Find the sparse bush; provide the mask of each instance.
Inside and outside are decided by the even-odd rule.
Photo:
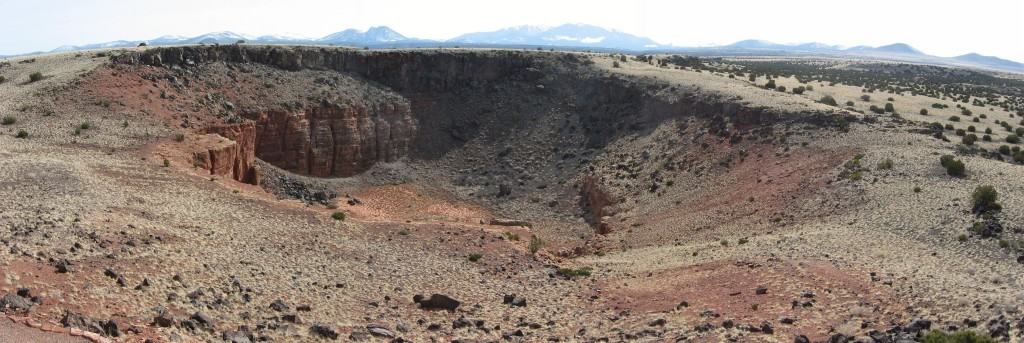
[[[922,188],[918,186],[916,186],[911,190],[915,193],[920,193],[922,190]]]
[[[620,63],[617,61],[613,61],[613,68],[621,68]]]
[[[958,136],[964,136],[966,133],[967,132],[963,129],[956,129],[955,134]]]
[[[949,118],[949,121],[958,122],[960,121],[960,119],[959,117],[954,115]]]
[[[847,101],[845,104],[848,106],[853,106],[856,104],[852,101]]]
[[[821,103],[833,106],[835,106],[838,104],[834,98],[832,96],[826,95],[827,96],[823,96],[820,100]]]
[[[945,167],[948,175],[956,177],[961,177],[965,175],[965,166],[963,162],[954,158],[954,156],[950,155],[944,155],[940,157],[940,164]]]
[[[951,124],[946,124],[945,127],[946,130],[953,130],[954,128],[955,127]]]
[[[520,239],[519,235],[517,233],[511,232],[504,232],[503,234],[505,238],[511,241],[519,241]]]
[[[770,89],[775,89],[776,87],[775,80],[773,79],[769,79],[765,85],[765,88]]]
[[[989,135],[983,135],[982,138],[983,141],[987,142],[991,142],[992,140],[991,136]]]
[[[928,115],[928,110],[922,108],[919,113],[922,115]]]
[[[164,167],[168,167],[170,166],[170,162],[167,158],[163,159],[163,165]]]
[[[966,234],[960,234],[957,238],[958,241],[963,242],[967,241],[967,237],[968,238]]]
[[[592,269],[589,267],[583,267],[578,269],[568,268],[558,268],[558,274],[568,278],[585,277],[589,277],[592,273]]]
[[[975,126],[971,125],[969,127],[968,125],[967,131],[970,132],[976,132],[976,130]]]
[[[874,105],[871,105],[869,108],[870,111],[876,114],[884,114],[885,112],[883,108],[878,107]]]
[[[1009,155],[1011,154],[1010,147],[1006,145],[1001,145],[998,149],[999,153],[1005,155]]]
[[[29,75],[29,82],[32,83],[40,81],[44,79],[43,73],[39,72],[34,72]]]
[[[1005,139],[1007,143],[1017,144],[1020,143],[1020,137],[1014,134],[1009,134],[1011,135],[1007,135],[1007,136]]]
[[[784,92],[786,91],[786,87],[784,86],[779,86],[775,89],[780,92]]]
[[[15,124],[17,120],[15,117],[11,116],[4,116],[0,122],[0,124],[5,125],[11,125]]]
[[[992,132],[991,128],[986,128],[985,131],[986,134],[992,134]]]
[[[792,93],[797,94],[803,94],[805,90],[806,89],[802,86],[799,86],[792,89]]]
[[[893,161],[889,158],[886,158],[878,163],[877,165],[877,169],[882,170],[887,170],[892,169],[893,165]]]
[[[814,89],[812,85],[807,85],[805,88],[806,91],[813,91]]]
[[[22,129],[18,129],[20,130],[17,132],[15,137],[18,138],[25,139],[23,138],[28,138],[29,134],[26,130]]]
[[[978,186],[973,192],[971,197],[973,206],[972,211],[975,213],[984,213],[990,211],[996,211],[1001,210],[1001,205],[997,204],[998,197],[998,193],[992,185],[984,185],[982,186]]]
[[[344,221],[346,217],[345,213],[340,211],[332,213],[331,218],[332,218],[337,221]]]
[[[860,97],[861,100],[866,102],[869,101],[870,101],[870,96],[866,94],[862,95]]]
[[[5,81],[6,83],[6,78],[4,76],[0,76],[0,84],[4,83]]]
[[[174,140],[177,142],[183,142],[185,138],[185,135],[182,133],[176,133],[174,136]]]
[[[971,116],[972,114],[972,113],[969,109],[965,108],[962,108],[961,113],[962,115],[967,116]]]
[[[886,103],[885,106],[885,112],[894,112],[894,107],[892,103]]]
[[[533,236],[532,236],[528,246],[528,249],[531,254],[535,254],[542,248],[544,244],[543,240],[539,237],[535,235]]]
[[[91,123],[87,122],[83,122],[77,127],[82,130],[87,130],[91,128],[92,127]]]
[[[977,140],[977,136],[974,134],[968,134],[962,137],[962,143],[966,145],[973,145]]]
[[[478,253],[473,253],[468,255],[468,260],[471,262],[476,262],[480,260],[483,256],[482,254]]]

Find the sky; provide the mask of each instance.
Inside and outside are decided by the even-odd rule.
[[[510,26],[527,25],[555,26],[566,23],[585,23],[648,37],[660,43],[681,46],[723,45],[746,39],[760,39],[781,43],[819,42],[847,46],[907,43],[926,53],[939,56],[952,56],[973,52],[1024,62],[1024,0],[919,1],[867,0],[801,0],[603,1],[518,0],[512,1],[459,0],[408,1],[404,0],[331,1],[327,0],[184,0],[162,1],[127,0],[0,0],[0,10],[5,14],[0,22],[0,55],[47,51],[63,45],[77,45],[117,40],[144,40],[166,35],[193,36],[214,31],[230,31],[253,35],[278,34],[316,38],[348,28],[364,29],[384,24],[407,36],[443,40],[468,32],[490,31]]]

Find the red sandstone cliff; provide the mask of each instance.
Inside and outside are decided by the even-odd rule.
[[[259,181],[258,171],[254,164],[255,158],[256,126],[251,122],[239,124],[220,125],[207,128],[208,135],[200,140],[203,149],[194,153],[194,164],[209,171],[211,175],[217,175],[231,178],[238,181],[257,185]]]
[[[255,153],[263,160],[283,169],[306,175],[321,177],[345,177],[355,175],[368,169],[377,162],[387,162],[394,161],[407,153],[416,132],[416,125],[410,111],[408,103],[400,102],[370,105],[351,102],[343,104],[326,103],[293,111],[283,110],[271,110],[247,115],[256,125],[256,136]]]

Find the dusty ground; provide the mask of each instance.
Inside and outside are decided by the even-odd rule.
[[[436,158],[413,158],[379,166],[358,177],[323,181],[341,194],[332,207],[281,198],[256,186],[212,176],[191,166],[188,154],[201,126],[224,119],[191,101],[225,86],[200,84],[176,101],[159,96],[166,84],[145,79],[160,68],[104,69],[108,58],[87,52],[39,57],[0,68],[0,114],[18,118],[0,132],[0,296],[26,288],[39,299],[28,311],[8,310],[7,317],[65,331],[49,333],[6,321],[0,323],[0,341],[80,341],[67,333],[94,331],[64,320],[71,312],[102,328],[93,340],[179,342],[232,340],[327,341],[314,327],[331,327],[341,341],[451,341],[792,341],[798,334],[822,342],[838,334],[863,336],[924,318],[941,330],[976,320],[974,329],[987,334],[1004,322],[1010,328],[1004,340],[1019,342],[1024,328],[1024,264],[1018,263],[1019,252],[969,233],[971,190],[982,184],[995,185],[1000,194],[1004,240],[1020,239],[1024,213],[1024,170],[1018,165],[972,155],[957,156],[967,164],[967,177],[950,178],[938,163],[939,155],[953,153],[957,145],[908,130],[949,116],[953,108],[920,117],[916,110],[938,100],[917,96],[894,96],[894,105],[908,122],[883,117],[874,123],[855,122],[846,132],[796,122],[776,125],[770,134],[734,141],[707,133],[701,119],[673,118],[641,131],[615,136],[602,148],[570,150],[577,138],[558,129],[577,105],[524,104],[518,110],[538,113],[515,137],[489,130]],[[824,112],[866,116],[815,102],[825,93],[864,109],[859,88],[815,83],[815,90],[798,96],[754,87],[749,81],[631,61],[612,68],[612,56],[594,55],[594,72],[667,86],[657,92],[713,95],[787,113]],[[596,234],[579,207],[577,179],[595,173],[614,198],[610,234]],[[248,79],[220,95],[241,105],[276,96],[298,98],[318,71],[286,72],[256,68],[257,74],[279,78],[283,94],[258,93],[260,84]],[[414,295],[444,294],[463,302],[454,312],[424,310],[413,301]],[[494,197],[496,175],[517,181],[512,196]],[[844,176],[845,164],[859,154],[864,169],[858,181]],[[496,216],[528,220],[532,227],[489,225]],[[525,306],[506,305],[502,298],[513,294],[526,300]],[[593,270],[590,276],[565,277],[566,268]],[[1014,121],[1010,112],[991,110],[987,118]],[[1002,133],[1006,130],[988,121],[974,124]],[[41,82],[26,82],[34,70],[47,76]],[[885,157],[895,162],[890,170],[875,167]],[[547,242],[531,253],[531,237]],[[163,310],[174,324],[157,324]],[[877,94],[870,103],[883,105],[886,95]],[[348,214],[344,221],[331,218],[335,211]],[[778,79],[779,85],[796,86],[795,80]],[[29,138],[15,138],[18,129],[28,131]],[[349,205],[345,193],[360,201]]]

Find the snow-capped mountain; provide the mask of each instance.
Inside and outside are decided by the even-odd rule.
[[[308,44],[341,45],[378,48],[457,46],[474,46],[551,47],[614,50],[637,53],[674,53],[704,55],[788,55],[799,54],[848,57],[852,56],[912,62],[963,66],[1024,73],[1024,63],[971,53],[954,57],[943,57],[928,55],[903,42],[876,47],[858,46],[848,48],[816,42],[793,44],[781,44],[763,40],[745,40],[722,46],[686,47],[662,45],[648,38],[586,24],[565,24],[553,27],[531,26],[515,26],[494,31],[467,33],[446,41],[438,41],[412,38],[405,36],[386,26],[371,27],[365,31],[349,29],[330,34],[320,38],[306,38],[278,35],[251,36],[229,31],[213,32],[192,37],[178,36],[163,36],[149,40],[120,40],[102,43],[74,46],[62,46],[52,51],[59,52],[94,49],[134,47],[142,43],[152,46],[192,44],[233,44],[242,41],[248,44]]]
[[[365,31],[361,31],[354,29],[350,29],[330,34],[318,40],[319,42],[336,44],[343,43],[373,44],[376,43],[390,43],[411,40],[386,26],[372,27]]]
[[[614,30],[610,30],[596,26],[581,24],[565,24],[559,26],[548,28],[533,26],[521,26],[506,28],[495,31],[464,34],[447,41],[452,43],[499,45],[527,45],[573,47],[586,47],[640,51],[658,48],[662,46],[651,39]]]

